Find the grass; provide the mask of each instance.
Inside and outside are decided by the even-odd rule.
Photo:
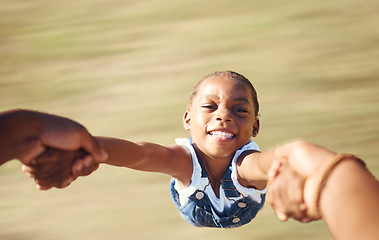
[[[336,0],[327,2],[313,1],[205,1],[121,1],[117,0],[107,1],[19,1],[1,0],[0,16],[0,111],[12,108],[30,108],[67,116],[84,124],[93,134],[121,137],[136,141],[152,141],[164,144],[172,143],[176,137],[189,137],[183,129],[181,121],[192,86],[203,76],[215,70],[231,69],[246,75],[257,88],[261,107],[261,131],[256,141],[264,150],[295,138],[300,138],[327,146],[338,152],[353,153],[365,159],[375,176],[379,177],[379,126],[379,75],[378,18],[376,1]],[[169,177],[161,175],[103,166],[91,176],[79,179],[67,189],[38,192],[31,181],[19,170],[20,164],[13,160],[0,168],[0,238],[5,240],[122,239],[192,239],[333,239],[323,221],[304,225],[293,221],[282,223],[275,217],[269,205],[265,206],[254,221],[245,227],[229,230],[194,228],[182,220],[171,202],[168,190]]]

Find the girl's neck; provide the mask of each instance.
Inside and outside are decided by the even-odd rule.
[[[221,184],[221,180],[222,180],[233,158],[234,154],[231,156],[223,157],[219,157],[215,158],[215,157],[208,156],[202,152],[195,146],[196,151],[199,159],[204,167],[205,170],[207,174],[213,190],[217,197],[219,197],[219,189]]]

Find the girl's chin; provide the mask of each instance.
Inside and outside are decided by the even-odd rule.
[[[223,148],[219,148],[221,149],[215,149],[209,150],[207,155],[211,156],[213,158],[221,158],[230,157],[232,158],[236,150],[232,149],[228,149],[230,150]]]

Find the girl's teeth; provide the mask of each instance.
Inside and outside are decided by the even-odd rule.
[[[212,133],[211,131],[211,135],[216,137],[225,138],[232,138],[233,136],[233,134],[228,132],[217,131],[213,131]]]

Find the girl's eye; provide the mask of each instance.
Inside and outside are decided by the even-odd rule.
[[[235,111],[233,112],[241,113],[245,113],[249,112],[245,109],[241,108],[237,108],[233,110]]]
[[[215,106],[211,105],[203,105],[202,108],[209,110],[214,110],[217,108]]]

